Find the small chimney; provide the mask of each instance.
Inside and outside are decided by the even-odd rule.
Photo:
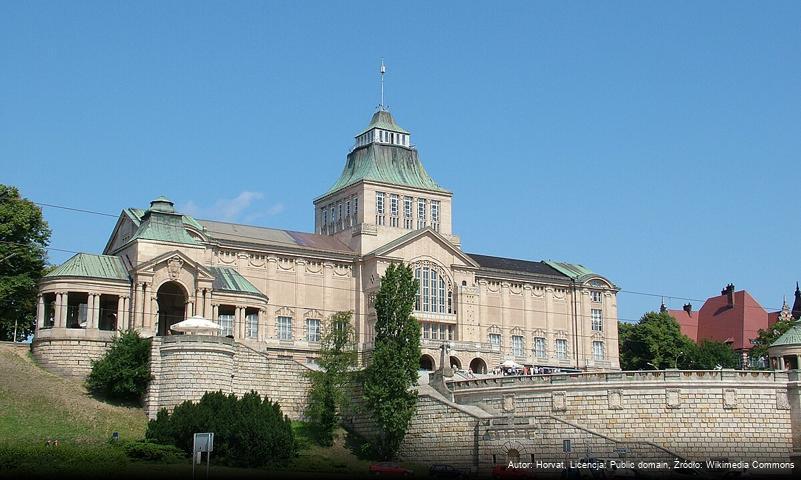
[[[734,293],[735,289],[734,284],[730,283],[721,291],[721,295],[725,295],[727,298],[727,306],[729,307],[733,307],[734,305]]]
[[[686,303],[688,304],[683,305],[683,309],[690,317],[692,314],[692,307],[691,303]]]

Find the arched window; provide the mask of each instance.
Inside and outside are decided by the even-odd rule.
[[[452,285],[450,280],[441,267],[428,261],[418,262],[414,267],[415,278],[421,283],[416,297],[415,308],[416,311],[446,314],[453,314]]]

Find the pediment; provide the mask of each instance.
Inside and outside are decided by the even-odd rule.
[[[479,268],[478,264],[444,237],[430,228],[426,228],[409,233],[392,241],[368,253],[365,257],[400,257],[406,259],[423,256],[438,257],[451,255],[454,261],[449,263],[468,267]],[[419,247],[414,254],[409,254],[415,245]]]
[[[196,271],[198,280],[205,280],[214,281],[214,276],[210,270],[195,261],[179,250],[173,250],[173,251],[165,253],[146,262],[139,264],[135,269],[136,274],[154,274],[159,270],[166,266],[172,277],[177,275],[183,269]]]
[[[120,215],[110,237],[104,249],[103,253],[107,255],[112,254],[112,252],[116,251],[129,242],[130,240],[136,232],[138,225],[131,217],[131,216],[124,211]]]

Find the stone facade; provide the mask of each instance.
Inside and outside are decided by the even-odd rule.
[[[171,325],[197,314],[221,324],[220,335],[272,356],[289,356],[303,363],[317,355],[321,331],[331,314],[351,310],[361,359],[369,358],[374,336],[375,312],[372,302],[385,269],[394,262],[410,263],[421,283],[415,316],[421,323],[423,354],[420,367],[433,370],[440,367],[439,348],[448,343],[447,365],[482,373],[509,359],[523,365],[563,369],[599,370],[618,369],[616,285],[580,265],[556,262],[520,260],[465,253],[453,228],[453,194],[440,186],[426,172],[411,141],[411,134],[398,126],[388,111],[381,110],[357,137],[342,174],[331,189],[314,200],[314,234],[196,219],[176,211],[172,202],[162,196],[152,201],[148,209],[127,208],[122,211],[102,255],[78,254],[46,276],[41,283],[33,352],[49,366],[78,372],[70,355],[57,355],[52,340],[114,335],[117,330],[134,329],[147,337],[169,336]]]

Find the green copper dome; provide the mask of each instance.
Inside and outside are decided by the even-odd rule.
[[[416,150],[394,145],[372,143],[354,150],[348,155],[346,165],[340,177],[335,183],[323,196],[327,195],[363,180],[372,181],[440,192],[450,193],[435,182],[427,172],[420,161]]]
[[[374,128],[376,128],[399,133],[409,134],[409,132],[398,125],[389,111],[383,109],[376,112],[373,116],[367,128],[360,132],[357,136],[361,135]]]
[[[790,345],[801,345],[801,321],[796,321],[793,326],[771,344],[770,347]]]

